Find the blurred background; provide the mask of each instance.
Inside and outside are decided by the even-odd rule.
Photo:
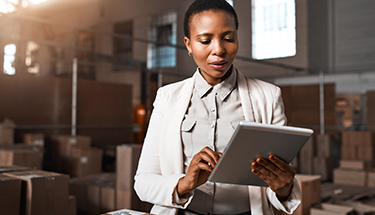
[[[25,143],[25,136],[36,134],[42,135],[44,149],[41,169],[66,173],[57,167],[53,142],[62,136],[82,136],[90,138],[90,146],[102,150],[100,172],[114,172],[116,168],[116,147],[125,144],[142,144],[157,89],[161,86],[190,77],[195,72],[196,66],[183,44],[183,16],[193,0],[0,0],[0,97],[0,120],[5,128],[13,128],[9,145]],[[350,131],[372,132],[375,128],[375,4],[373,0],[233,0],[228,2],[234,6],[239,18],[238,32],[240,48],[234,64],[244,75],[268,81],[281,87],[289,125],[312,128],[317,135],[328,137],[337,163],[343,153],[341,146],[343,133]],[[314,173],[303,169],[300,160],[293,165],[302,173]],[[332,175],[324,180],[333,181]],[[310,159],[317,155],[312,152]]]

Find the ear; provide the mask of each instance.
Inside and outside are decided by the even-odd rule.
[[[189,53],[192,53],[191,44],[191,42],[189,38],[185,36],[184,38],[184,42],[187,49]]]

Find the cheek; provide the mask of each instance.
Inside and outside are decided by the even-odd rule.
[[[194,59],[197,61],[203,62],[204,61],[208,58],[209,54],[209,52],[207,50],[203,49],[195,49],[193,52]]]
[[[229,48],[228,51],[229,51],[231,56],[235,57],[238,51],[238,44],[235,44]]]

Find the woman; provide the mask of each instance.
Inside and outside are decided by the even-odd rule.
[[[298,184],[294,178],[294,169],[275,155],[270,155],[269,160],[262,158],[258,158],[251,163],[253,173],[257,175],[268,184],[268,188],[262,187],[224,184],[207,182],[208,177],[217,163],[237,124],[243,120],[269,124],[285,125],[286,123],[280,89],[273,85],[259,80],[247,78],[234,68],[233,62],[238,50],[238,42],[237,33],[238,23],[237,16],[233,8],[224,0],[196,0],[190,6],[185,15],[184,26],[185,36],[184,41],[189,54],[193,57],[198,67],[194,75],[186,80],[159,88],[154,104],[154,108],[143,147],[135,180],[135,189],[140,199],[154,204],[152,214],[273,214],[272,205],[277,209],[290,214],[300,205],[300,193]]]

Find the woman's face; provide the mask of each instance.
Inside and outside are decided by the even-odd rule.
[[[191,17],[189,25],[190,31],[190,38],[185,37],[184,40],[186,47],[193,57],[195,62],[200,69],[202,75],[208,83],[214,86],[226,78],[225,76],[232,65],[238,50],[238,41],[234,17],[223,11],[217,11],[209,10],[211,11],[206,11],[196,14]]]

